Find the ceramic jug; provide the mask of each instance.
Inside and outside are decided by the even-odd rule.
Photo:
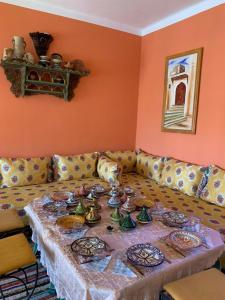
[[[12,40],[13,47],[14,53],[14,58],[22,59],[25,53],[26,42],[25,42],[23,37],[18,36],[14,36]]]

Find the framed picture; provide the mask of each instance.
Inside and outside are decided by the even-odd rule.
[[[186,133],[194,134],[196,130],[197,113],[200,79],[201,68],[203,48],[200,48],[166,57],[164,88],[164,94],[162,118],[162,131]]]

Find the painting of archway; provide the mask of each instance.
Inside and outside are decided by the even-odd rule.
[[[200,81],[200,75],[202,59],[203,48],[197,49],[170,56],[166,57],[164,88],[163,113],[162,114],[162,131],[189,133],[196,133],[197,112]]]
[[[175,105],[184,105],[185,103],[186,87],[186,86],[182,81],[181,83],[177,85],[176,90],[175,101]]]

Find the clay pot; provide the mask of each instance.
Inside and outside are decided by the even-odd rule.
[[[23,37],[19,36],[14,36],[12,40],[13,48],[13,54],[14,58],[21,59],[23,59],[25,52],[26,42],[25,42]]]

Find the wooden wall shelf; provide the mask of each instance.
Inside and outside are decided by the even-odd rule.
[[[11,83],[11,90],[13,94],[17,97],[29,95],[40,94],[47,94],[56,96],[62,98],[66,101],[70,101],[74,94],[73,90],[77,85],[79,81],[80,77],[86,76],[89,74],[89,70],[85,71],[74,70],[58,67],[53,67],[49,66],[45,67],[37,64],[30,64],[23,61],[17,60],[2,60],[1,65],[4,69],[7,78]]]

